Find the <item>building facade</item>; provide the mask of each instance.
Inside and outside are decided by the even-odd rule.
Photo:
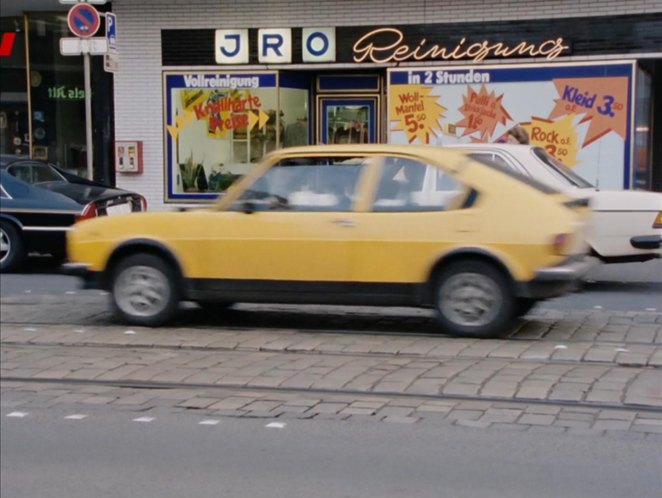
[[[113,78],[114,134],[113,159],[117,185],[146,195],[151,209],[210,202],[234,179],[273,148],[310,143],[379,142],[444,144],[476,141],[499,142],[516,124],[526,129],[533,143],[541,145],[601,188],[639,188],[662,191],[662,0],[616,2],[581,0],[491,2],[480,0],[434,2],[407,0],[338,0],[332,1],[242,0],[114,0],[110,6],[117,17],[117,50],[120,65]]]

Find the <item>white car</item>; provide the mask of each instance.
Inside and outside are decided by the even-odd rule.
[[[662,257],[662,193],[633,190],[600,190],[548,153],[544,148],[530,145],[500,144],[483,144],[473,143],[450,145],[445,147],[471,149],[473,157],[486,160],[532,178],[575,197],[589,198],[593,214],[586,238],[592,253],[605,263],[640,262]]]

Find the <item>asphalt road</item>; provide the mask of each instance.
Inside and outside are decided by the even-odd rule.
[[[289,497],[460,497],[557,498],[658,497],[662,486],[662,463],[657,440],[648,441],[510,431],[491,431],[443,425],[290,420],[281,428],[267,427],[271,420],[221,418],[217,425],[199,425],[204,418],[188,414],[149,414],[155,419],[150,422],[132,421],[141,414],[98,408],[81,421],[63,418],[74,413],[60,407],[41,410],[22,418],[3,418],[2,464],[1,483],[3,497],[14,498],[42,496],[72,498],[139,496],[143,498],[157,497],[208,496],[259,498]]]

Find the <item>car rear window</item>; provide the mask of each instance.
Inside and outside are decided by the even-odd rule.
[[[467,155],[474,160],[522,182],[537,190],[546,194],[553,194],[560,193],[560,191],[528,176],[526,176],[500,163],[488,158],[486,158],[484,154],[475,153],[470,153]]]

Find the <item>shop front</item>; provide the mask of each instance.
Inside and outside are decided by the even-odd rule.
[[[86,176],[85,100],[83,62],[82,57],[65,57],[60,54],[60,38],[69,36],[65,12],[44,11],[0,18],[0,69],[2,73],[0,80],[0,152],[6,161],[18,157],[30,157],[51,162],[75,174]],[[103,71],[102,60],[92,60],[92,75],[95,155],[94,160],[94,178],[110,184],[114,181],[111,155],[113,126],[112,115],[112,77]]]
[[[532,144],[541,146],[600,188],[662,189],[652,156],[662,157],[662,150],[654,148],[654,96],[662,75],[654,41],[641,37],[634,57],[623,52],[616,41],[605,40],[599,45],[588,40],[580,27],[587,19],[543,23],[533,31],[530,22],[518,21],[495,23],[477,37],[475,25],[459,24],[262,29],[161,30],[163,78],[165,202],[202,202],[214,199],[229,183],[274,148],[323,143],[412,143],[436,145],[504,141],[508,130],[518,125],[526,130]],[[662,16],[622,16],[619,20],[644,31],[656,28]],[[609,26],[610,18],[590,19],[590,23]]]

